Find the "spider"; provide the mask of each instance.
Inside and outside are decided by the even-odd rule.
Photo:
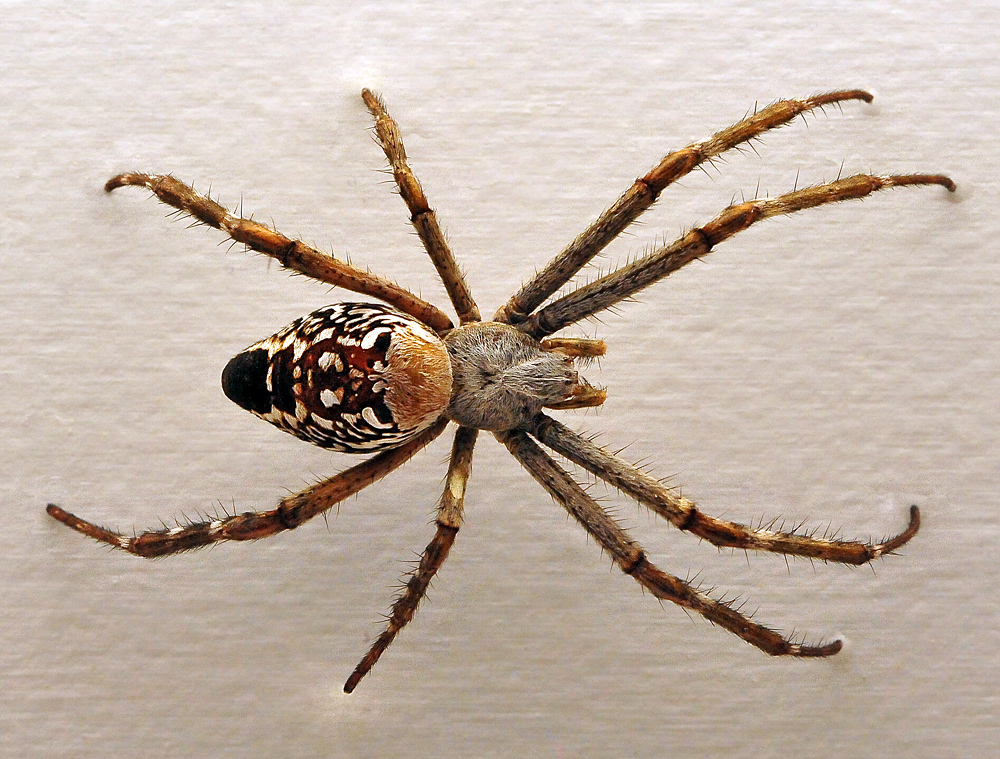
[[[322,308],[235,355],[222,372],[223,391],[235,403],[299,438],[334,451],[375,454],[363,462],[286,498],[273,510],[232,514],[129,536],[88,522],[51,503],[46,509],[53,518],[86,535],[141,557],[158,557],[229,540],[255,540],[293,529],[392,472],[443,433],[451,421],[457,424],[444,491],[436,511],[436,531],[392,606],[385,628],[344,684],[350,694],[412,617],[433,578],[446,559],[463,521],[464,496],[479,430],[491,432],[543,488],[572,515],[621,570],[656,597],[694,611],[772,656],[828,657],[842,649],[840,640],[814,645],[794,641],[653,565],[639,546],[542,446],[623,492],[677,527],[722,548],[758,550],[860,566],[895,551],[917,534],[920,510],[912,505],[906,530],[877,544],[752,527],[708,516],[674,490],[546,414],[544,409],[574,409],[601,405],[607,394],[578,375],[576,362],[605,354],[602,340],[551,336],[635,295],[759,220],[906,185],[940,185],[954,192],[955,184],[943,175],[853,176],[781,195],[734,204],[703,226],[561,297],[552,296],[654,203],[665,188],[699,166],[813,110],[853,100],[872,101],[863,90],[836,91],[806,99],[779,101],[700,142],[668,154],[503,305],[490,321],[484,321],[422,189],[408,164],[399,130],[380,97],[365,89],[361,95],[374,120],[374,131],[417,232],[446,289],[458,317],[458,326],[441,310],[394,283],[325,254],[254,221],[234,216],[219,204],[168,175],[124,173],[107,181],[106,192],[125,186],[145,186],[163,202],[298,273],[387,303],[340,303]]]

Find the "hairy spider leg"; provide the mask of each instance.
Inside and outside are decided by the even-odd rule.
[[[786,124],[801,115],[824,106],[852,100],[873,101],[873,96],[862,90],[846,90],[819,95],[802,100],[785,100],[777,102],[716,133],[709,139],[670,153],[645,175],[639,179],[593,223],[519,290],[495,315],[497,321],[516,324],[521,322],[568,281],[655,202],[664,189],[699,166],[740,145],[751,142],[765,132]]]
[[[696,227],[671,244],[660,248],[550,303],[517,326],[538,339],[556,332],[625,300],[646,287],[662,279],[695,259],[703,258],[718,244],[763,219],[850,199],[859,199],[883,189],[912,185],[941,185],[953,193],[955,186],[950,178],[940,175],[898,175],[890,176],[857,175],[799,190],[769,199],[758,199],[731,206],[702,227]]]
[[[400,447],[385,451],[349,469],[283,499],[275,509],[262,512],[248,512],[208,521],[194,522],[160,530],[153,530],[130,536],[104,528],[82,519],[52,503],[46,507],[49,515],[73,529],[97,540],[145,558],[151,558],[178,553],[226,540],[256,540],[296,527],[377,481],[398,468],[442,433],[449,421],[443,419]]]
[[[808,645],[792,642],[775,631],[752,621],[728,604],[705,595],[681,579],[663,572],[648,561],[642,548],[582,489],[578,483],[521,430],[494,433],[536,481],[544,487],[585,529],[611,557],[615,564],[658,598],[697,612],[713,623],[735,634],[752,645],[773,656],[826,657],[841,651],[842,644],[839,640],[821,645]]]
[[[388,619],[386,628],[357,666],[345,684],[344,691],[350,694],[360,681],[371,669],[401,630],[414,616],[419,603],[426,593],[431,581],[446,559],[463,521],[464,499],[468,478],[471,472],[472,458],[478,430],[460,426],[455,437],[444,492],[437,511],[435,535],[425,549],[416,568],[409,576],[402,593],[393,604]]]
[[[438,223],[435,213],[430,207],[421,185],[408,165],[405,150],[397,123],[387,113],[383,100],[365,88],[361,95],[375,121],[374,130],[378,143],[382,148],[388,161],[401,196],[409,209],[412,223],[437,270],[462,324],[481,320],[480,313],[451,250]]]
[[[643,471],[569,429],[558,421],[542,414],[537,416],[528,432],[546,446],[638,501],[682,530],[687,531],[719,547],[764,551],[848,564],[861,565],[891,553],[909,541],[919,530],[919,509],[911,506],[909,526],[902,532],[880,543],[867,543],[755,528],[707,516],[691,501],[680,496]]]
[[[273,258],[289,269],[322,282],[380,299],[417,319],[440,334],[454,327],[446,313],[396,284],[367,270],[359,269],[313,248],[298,240],[293,240],[258,222],[233,216],[225,208],[169,175],[153,175],[138,173],[126,173],[114,177],[105,184],[107,193],[124,186],[142,186],[150,189],[159,200],[227,234],[235,241]]]

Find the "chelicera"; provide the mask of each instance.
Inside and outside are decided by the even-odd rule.
[[[361,94],[375,121],[375,131],[420,238],[440,276],[458,316],[458,325],[443,311],[392,282],[348,264],[256,222],[231,215],[225,208],[170,176],[129,173],[111,178],[105,189],[144,185],[164,202],[299,273],[381,301],[377,303],[339,303],[318,310],[235,356],[223,371],[223,391],[239,405],[301,439],[335,451],[373,454],[365,461],[283,500],[273,510],[235,514],[130,536],[98,526],[51,504],[47,513],[81,533],[142,557],[157,557],[228,540],[253,540],[294,528],[397,469],[454,422],[457,426],[444,492],[436,512],[436,532],[392,607],[385,629],[348,679],[344,691],[352,691],[414,614],[430,582],[447,557],[461,525],[466,486],[478,431],[490,431],[559,504],[564,506],[620,568],[656,597],[693,610],[772,656],[825,657],[840,651],[840,640],[816,645],[793,641],[652,565],[643,550],[544,448],[551,450],[627,494],[676,526],[716,545],[860,565],[893,552],[917,534],[920,511],[913,505],[906,530],[877,544],[751,527],[706,516],[694,503],[545,413],[545,409],[572,409],[601,405],[606,394],[579,376],[577,361],[604,355],[603,341],[552,335],[635,295],[759,220],[906,185],[940,185],[953,192],[954,182],[942,175],[851,176],[768,199],[756,199],[731,206],[706,224],[608,274],[557,298],[556,293],[654,202],[666,187],[706,162],[814,109],[853,100],[872,101],[867,91],[849,90],[772,104],[704,141],[668,154],[502,306],[491,321],[484,322],[421,187],[409,168],[399,131],[380,98],[366,90]]]

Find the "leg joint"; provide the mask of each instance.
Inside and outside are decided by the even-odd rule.
[[[682,531],[687,531],[691,529],[698,520],[699,514],[697,507],[691,505],[686,514],[683,515],[680,521],[675,524],[677,528]]]
[[[705,253],[708,253],[714,246],[713,240],[706,230],[700,227],[693,227],[688,234],[694,236],[698,239],[700,246],[704,248]]]
[[[627,575],[633,575],[640,570],[643,566],[648,564],[648,562],[643,551],[639,549],[629,562],[622,562],[622,571]]]
[[[453,540],[460,530],[459,526],[447,523],[438,519],[436,522],[436,526],[439,531]]]
[[[291,530],[296,528],[303,522],[299,514],[299,509],[295,507],[287,507],[282,503],[276,510],[276,515],[279,522],[284,529]]]

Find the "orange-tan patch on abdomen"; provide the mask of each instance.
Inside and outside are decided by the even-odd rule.
[[[393,331],[391,343],[386,355],[387,364],[384,374],[386,385],[386,403],[400,429],[411,429],[429,425],[444,413],[450,401],[452,382],[451,362],[447,350],[441,340],[428,331],[415,327],[398,327]]]

